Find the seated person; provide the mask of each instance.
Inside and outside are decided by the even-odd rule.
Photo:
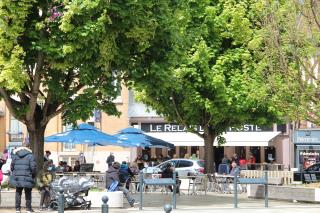
[[[109,191],[116,183],[117,187],[111,191],[121,191],[123,192],[131,207],[133,207],[135,203],[135,201],[129,193],[129,191],[120,183],[119,172],[120,167],[120,163],[116,162],[114,162],[112,166],[108,167],[108,169],[106,173],[106,187]]]
[[[59,161],[58,167],[56,168],[56,172],[59,173],[67,172],[66,171],[66,167],[65,169],[64,162],[63,161]]]
[[[232,166],[230,173],[230,175],[234,176],[236,174],[240,174],[240,168],[234,160],[231,164],[231,168]]]
[[[120,164],[119,177],[121,184],[124,184],[127,190],[128,189],[129,191],[130,182],[131,184],[131,179],[134,175],[130,168],[128,166],[126,162],[127,161],[123,161],[121,165]]]
[[[75,162],[75,164],[73,170],[73,172],[80,172],[80,163],[77,159]]]
[[[162,173],[162,178],[173,178],[174,167],[169,163]],[[179,180],[178,174],[176,171],[176,193],[180,194],[180,190],[181,180]],[[172,186],[170,186],[168,187],[171,192],[173,192]]]

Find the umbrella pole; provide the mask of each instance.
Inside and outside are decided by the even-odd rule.
[[[92,163],[94,163],[94,159],[95,147],[97,145],[93,145],[92,150]]]

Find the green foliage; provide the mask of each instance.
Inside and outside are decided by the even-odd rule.
[[[267,8],[264,12],[263,29],[261,32],[261,36],[265,45],[264,49],[259,49],[261,61],[260,66],[262,75],[264,75],[268,87],[275,107],[279,109],[282,116],[291,121],[303,120],[307,120],[317,124],[320,124],[319,103],[319,68],[319,52],[320,26],[318,21],[320,17],[320,4],[316,1],[304,1],[289,0],[289,1],[267,2]]]
[[[164,56],[158,60],[152,59],[146,62],[151,64],[149,71],[146,75],[135,84],[135,88],[138,92],[137,98],[151,107],[170,121],[174,121],[187,126],[194,126],[198,125],[212,127],[216,136],[222,134],[229,126],[236,126],[246,123],[253,123],[263,125],[277,121],[277,111],[271,104],[268,95],[268,89],[264,84],[264,80],[258,71],[261,66],[255,54],[255,50],[263,45],[261,35],[257,33],[260,29],[259,15],[264,9],[260,1],[243,0],[239,1],[228,0],[214,2],[204,0],[200,1],[185,1],[177,6],[174,15],[176,17],[171,29],[172,34],[167,38],[170,42]],[[219,141],[223,142],[220,136]],[[194,131],[191,127],[189,131]]]
[[[137,57],[148,49],[161,31],[161,25],[169,18],[170,10],[167,1],[156,2],[151,0],[131,1],[77,0],[53,0],[45,1],[23,0],[19,1],[3,0],[0,4],[0,87],[5,89],[9,96],[14,94],[25,99],[13,105],[16,117],[22,120],[26,120],[26,114],[32,110],[31,101],[38,100],[41,96],[48,105],[43,111],[39,108],[33,113],[37,113],[44,119],[61,110],[65,122],[74,122],[79,119],[85,120],[92,115],[93,109],[101,109],[110,114],[119,115],[113,101],[120,93],[121,77],[128,75],[129,70],[127,65],[132,63],[138,66],[144,61],[138,61]],[[41,81],[35,91],[31,91],[36,83],[37,75]],[[144,76],[143,71],[141,70],[134,75]],[[162,34],[159,39],[165,39]]]

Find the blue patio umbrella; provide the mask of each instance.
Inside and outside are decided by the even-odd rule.
[[[116,137],[123,141],[123,144],[127,144],[128,146],[145,147],[168,148],[173,149],[174,145],[170,143],[154,137],[148,135],[143,132],[142,130],[131,127],[129,127],[119,131],[119,133],[114,135]]]
[[[98,145],[103,146],[110,145],[119,146],[123,146],[121,140],[120,142],[118,138],[108,134],[101,132],[100,130],[93,126],[86,123],[81,123],[77,128],[46,137],[45,138],[45,142],[61,142],[65,143],[82,144],[86,144],[92,146]]]

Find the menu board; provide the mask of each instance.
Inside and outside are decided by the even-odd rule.
[[[303,167],[304,169],[307,168],[312,165],[320,161],[320,150],[300,150],[299,153],[299,163],[304,166]]]

